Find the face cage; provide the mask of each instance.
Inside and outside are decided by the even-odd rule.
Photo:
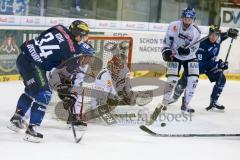
[[[86,55],[82,55],[80,56],[81,58],[80,64],[83,65],[88,65],[92,63],[93,61],[93,56]],[[86,61],[87,61],[87,62],[86,63]]]
[[[190,21],[192,24],[195,20],[195,18],[183,17],[182,18],[183,23],[185,21],[183,20]]]
[[[119,75],[119,73],[121,70],[121,68],[122,70],[124,66],[122,65],[118,66],[116,65],[112,65],[110,66],[112,74],[116,76],[118,73]]]

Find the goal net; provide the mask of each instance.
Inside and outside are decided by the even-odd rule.
[[[127,58],[127,62],[129,69],[131,69],[132,49],[133,39],[130,37],[117,37],[97,36],[90,36],[89,39],[89,43],[92,45],[96,52],[94,60],[90,67],[91,67],[91,71],[95,76],[98,74],[100,70],[107,67],[107,62],[115,55],[120,53],[120,44],[124,44],[124,46],[128,46],[125,48],[127,48],[124,53],[125,54]],[[91,95],[91,87],[94,81],[93,79],[92,81],[88,81],[83,83],[83,87],[86,88],[90,88],[85,90],[84,91],[83,101],[84,111],[91,109],[91,97],[88,95]],[[61,112],[61,110],[55,110],[56,105],[61,101],[58,97],[57,93],[55,92],[54,91],[52,100],[50,104],[51,106],[49,110],[51,114],[52,118],[57,118],[55,112]]]

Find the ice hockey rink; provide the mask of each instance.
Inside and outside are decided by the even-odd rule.
[[[0,110],[0,146],[1,160],[15,160],[13,159],[35,160],[54,159],[61,160],[66,159],[71,160],[76,159],[111,160],[136,159],[140,160],[153,159],[176,160],[174,159],[197,160],[239,160],[240,137],[225,137],[203,138],[196,137],[188,138],[173,138],[153,137],[141,131],[138,125],[117,125],[111,126],[99,125],[90,123],[82,141],[77,144],[73,141],[72,129],[68,129],[65,123],[52,119],[50,115],[46,115],[41,128],[39,129],[44,135],[44,140],[41,144],[30,143],[23,140],[24,135],[24,131],[18,133],[14,133],[6,128],[10,118],[14,112],[17,100],[23,90],[23,85],[21,81],[0,83],[1,92],[0,101],[1,99]],[[152,129],[160,133],[234,133],[232,134],[240,133],[240,108],[238,103],[239,99],[240,86],[240,82],[234,81],[227,81],[225,89],[219,101],[227,107],[224,113],[212,112],[206,112],[204,108],[208,105],[212,86],[207,80],[200,80],[196,93],[191,105],[197,110],[191,121],[183,122],[171,122],[166,121],[166,127],[160,127],[160,123],[153,125]],[[179,113],[180,101],[170,107],[167,112],[172,113]],[[146,107],[153,108],[161,99],[161,97],[157,97]]]

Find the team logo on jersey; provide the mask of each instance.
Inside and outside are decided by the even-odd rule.
[[[113,81],[109,80],[108,79],[107,84],[110,88],[112,86],[112,82]]]
[[[15,41],[14,36],[10,35],[7,35],[4,39],[2,43],[0,45],[0,70],[4,72],[10,72],[16,68],[16,59],[18,55],[20,52],[17,46]]]
[[[177,25],[173,26],[173,32],[177,32],[177,26],[175,26]]]
[[[172,62],[167,64],[168,66],[168,68],[178,68],[178,63],[176,62]]]
[[[189,67],[192,68],[199,68],[199,64],[196,62],[189,62]]]

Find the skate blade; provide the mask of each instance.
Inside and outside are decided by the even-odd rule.
[[[214,108],[212,108],[206,111],[211,112],[220,113],[224,113],[225,112],[224,108],[223,110],[219,109],[212,107]]]
[[[40,143],[42,140],[42,138],[32,136],[28,134],[26,134],[24,138],[25,141],[36,143]]]
[[[7,125],[7,128],[11,130],[11,131],[18,132],[16,133],[20,132],[21,128],[16,127],[14,124],[10,123]]]
[[[190,112],[182,110],[182,112],[181,110],[182,115],[186,115],[191,116],[189,115],[194,115],[195,112]]]

